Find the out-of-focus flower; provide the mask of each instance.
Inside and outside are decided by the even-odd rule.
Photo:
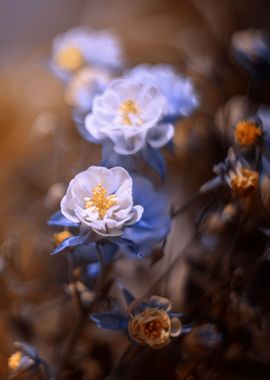
[[[31,368],[36,365],[40,364],[41,360],[36,350],[31,346],[25,343],[18,342],[14,344],[17,346],[18,350],[11,355],[8,360],[8,366],[10,370],[13,373],[18,373],[23,372]]]
[[[234,130],[234,134],[235,142],[240,145],[247,146],[254,146],[259,140],[261,138],[263,134],[261,122],[257,119],[252,119],[248,120],[241,120],[236,123]]]
[[[259,183],[259,173],[251,169],[248,163],[245,159],[241,157],[237,157],[232,149],[230,147],[227,157],[224,162],[214,166],[213,170],[217,177],[203,185],[199,191],[204,192],[214,190],[223,185],[227,186],[231,191],[233,197],[240,198],[244,198],[253,195],[257,191]]]
[[[77,295],[77,297],[79,297],[80,302],[82,305],[82,306],[86,308],[90,306],[94,300],[95,296],[95,293],[91,290],[86,287],[81,281],[77,281],[69,284],[67,291],[73,295]]]
[[[77,72],[68,83],[66,88],[64,94],[65,101],[77,111],[85,113],[90,112],[92,105],[92,101],[95,95],[102,93],[105,89],[111,78],[111,75],[106,71],[100,68],[85,67]]]
[[[135,223],[141,218],[143,211],[143,207],[139,205],[134,206],[132,194],[132,179],[126,170],[120,167],[109,169],[92,166],[85,171],[78,174],[70,183],[66,194],[61,202],[61,211],[64,216],[72,222],[78,223],[82,223],[84,227],[96,233],[99,237],[118,236],[122,235],[126,225],[130,225]]]
[[[78,70],[85,66],[91,66],[104,67],[108,69],[115,69],[122,65],[122,48],[120,42],[115,34],[109,31],[93,31],[89,28],[85,27],[75,27],[56,37],[53,42],[52,51],[52,58],[51,67],[55,74],[62,79],[68,79]]]
[[[91,314],[91,319],[96,323],[98,327],[118,330],[119,329],[128,332],[129,336],[136,342],[142,345],[147,345],[152,348],[157,349],[161,348],[169,344],[171,337],[176,337],[180,335],[183,330],[182,323],[180,318],[183,314],[171,312],[171,302],[165,298],[157,296],[153,296],[145,300],[135,299],[133,295],[126,289],[122,290],[128,306],[126,313],[114,312]]]
[[[130,70],[126,75],[126,77],[137,82],[154,86],[158,88],[167,101],[167,108],[165,116],[166,119],[174,121],[183,116],[189,116],[194,109],[198,106],[199,100],[192,83],[189,79],[176,73],[172,66],[164,64],[151,65],[145,64],[141,64]]]
[[[261,30],[257,29],[249,29],[240,31],[234,33],[231,40],[232,50],[235,58],[249,73],[255,77],[255,79],[262,80],[269,79],[270,73],[270,40],[269,35],[265,32]]]
[[[257,191],[259,180],[259,176],[258,172],[249,169],[244,167],[243,168],[239,161],[234,170],[231,170],[226,177],[226,180],[229,186],[231,187],[233,196],[239,198],[243,198],[249,196],[253,194]]]
[[[63,242],[64,240],[73,236],[72,233],[67,230],[64,230],[57,233],[54,233],[53,236],[53,242],[55,246],[57,246]]]
[[[104,143],[109,140],[113,143],[113,150],[119,154],[124,155],[135,154],[148,144],[154,148],[160,148],[169,142],[173,136],[174,132],[173,126],[169,124],[158,124],[163,117],[166,110],[166,101],[157,88],[146,84],[139,83],[126,79],[112,81],[103,94],[94,98],[92,112],[86,118],[85,124],[87,130],[95,142]]]

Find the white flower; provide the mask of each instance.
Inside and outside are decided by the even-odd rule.
[[[99,66],[107,68],[118,68],[122,63],[122,49],[119,41],[116,35],[108,31],[93,31],[89,28],[85,27],[75,27],[62,34],[61,34],[54,39],[52,49],[52,60],[51,67],[55,74],[62,79],[69,79],[78,70],[85,66]]]
[[[176,73],[170,65],[161,64],[153,65],[141,64],[130,70],[126,75],[127,78],[138,81],[138,82],[155,86],[159,89],[161,93],[166,99],[168,103],[167,116],[176,116],[178,115],[187,116],[198,106],[198,98],[193,86],[192,82],[188,79]]]
[[[77,108],[82,111],[89,111],[92,105],[92,101],[95,95],[102,93],[105,89],[111,78],[110,74],[106,71],[102,69],[98,68],[85,67],[77,72],[72,78],[69,82],[66,88],[64,93],[64,97],[66,102],[73,107]]]
[[[126,170],[120,167],[116,167],[109,169],[102,167],[91,166],[87,170],[80,173],[71,181],[64,197],[61,202],[61,211],[64,216],[71,221],[76,223],[80,222],[99,235],[106,236],[119,236],[123,234],[124,227],[135,223],[141,218],[143,211],[143,207],[139,205],[133,206],[132,187],[132,179]]]
[[[173,136],[174,130],[172,125],[158,124],[163,117],[166,109],[166,101],[157,88],[152,86],[125,79],[119,79],[110,83],[103,94],[94,98],[93,103],[92,112],[87,117],[85,122],[87,130],[96,141],[103,142],[108,139],[113,142],[115,152],[123,155],[136,153],[140,150],[148,143],[156,149],[166,144]]]

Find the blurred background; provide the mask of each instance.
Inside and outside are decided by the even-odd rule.
[[[198,114],[182,123],[182,128],[176,131],[176,156],[169,159],[170,173],[166,186],[172,203],[182,204],[211,174],[212,165],[222,154],[218,147],[213,148],[213,132],[209,125],[213,126],[215,111],[232,96],[247,93],[247,76],[231,58],[229,46],[233,31],[254,27],[269,29],[270,2],[266,0],[135,0],[0,0],[0,213],[1,217],[0,234],[1,251],[0,264],[1,295],[0,300],[0,377],[7,378],[7,358],[14,350],[13,341],[26,340],[35,345],[49,361],[53,361],[73,322],[67,317],[73,312],[69,302],[65,299],[63,288],[67,274],[67,263],[64,257],[51,258],[49,254],[52,248],[51,236],[45,221],[57,209],[68,182],[75,173],[91,164],[99,163],[99,148],[82,141],[72,123],[69,107],[64,104],[62,84],[47,69],[53,37],[74,26],[87,25],[95,29],[113,29],[118,33],[123,43],[128,66],[143,62],[154,63],[170,63],[177,66],[179,70],[191,76],[200,95],[201,105]],[[79,366],[89,374],[84,377],[75,377],[74,373],[66,378],[105,379],[104,373],[119,357],[126,343],[125,339],[117,336],[121,344],[111,352],[101,337],[100,353],[108,352],[107,361],[100,370],[99,354],[93,354],[86,364],[82,359]],[[171,250],[177,245],[184,246],[191,235],[191,218],[183,217],[173,228],[170,241]],[[170,284],[183,292],[186,273],[183,264]],[[149,276],[141,268],[142,284],[148,284],[150,276],[156,277],[160,269],[154,269]],[[270,93],[266,85],[262,84],[260,95],[269,103]],[[203,162],[189,155],[191,142],[194,153],[207,157]],[[116,334],[106,334],[107,343],[113,342]],[[180,228],[182,232],[179,244],[174,234]],[[66,326],[59,330],[63,312]],[[85,333],[85,341],[89,340],[90,334]],[[182,301],[177,295],[177,301],[180,306]]]

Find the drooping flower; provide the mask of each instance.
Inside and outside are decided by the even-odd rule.
[[[119,67],[122,63],[122,49],[119,41],[116,35],[109,31],[93,31],[87,27],[75,27],[61,34],[54,39],[52,49],[51,67],[54,73],[62,79],[68,79],[77,71],[83,67],[90,66],[103,67],[107,69],[114,69]]]
[[[93,103],[92,112],[86,117],[85,126],[94,141],[101,143],[112,142],[114,151],[121,155],[131,155],[137,153],[148,144],[154,148],[160,148],[169,142],[173,136],[174,132],[173,126],[169,124],[159,124],[163,117],[166,109],[166,101],[157,88],[152,86],[139,83],[126,79],[112,81],[103,94],[94,98]]]
[[[135,223],[141,218],[143,211],[143,207],[139,205],[134,206],[132,194],[132,179],[126,170],[120,167],[109,169],[93,166],[75,176],[75,177],[70,183],[65,196],[61,202],[61,212],[70,222],[81,223],[87,229],[95,233],[98,237],[118,236],[122,235],[126,225],[131,225]]]
[[[146,345],[154,349],[159,349],[169,344],[172,337],[177,337],[183,332],[190,330],[188,326],[183,326],[180,317],[184,316],[183,314],[171,312],[171,302],[166,298],[158,296],[153,296],[148,299],[135,299],[133,295],[126,289],[124,287],[123,294],[128,306],[126,312],[110,312],[91,314],[90,317],[96,323],[98,327],[116,330],[124,330],[137,344]]]
[[[177,74],[172,66],[164,64],[150,65],[146,64],[142,64],[135,67],[128,72],[127,71],[126,77],[132,80],[134,80],[140,83],[147,84],[157,87],[162,95],[167,99],[167,108],[165,116],[167,120],[176,120],[184,116],[189,116],[194,109],[198,106],[199,100],[192,83],[189,79],[181,75]]]
[[[109,72],[99,68],[85,67],[77,72],[68,83],[64,93],[64,98],[67,104],[73,107],[77,112],[84,113],[88,113],[91,109],[94,96],[103,92],[111,79]]]
[[[201,187],[200,192],[205,192],[209,191],[214,190],[223,185],[231,190],[231,195],[236,198],[244,198],[253,195],[257,191],[259,184],[259,173],[256,171],[251,169],[249,163],[242,157],[237,156],[230,147],[227,157],[224,162],[214,166],[213,172],[217,175],[214,179],[209,181]]]

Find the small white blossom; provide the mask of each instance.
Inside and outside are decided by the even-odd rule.
[[[82,111],[86,112],[90,110],[92,105],[92,101],[95,95],[102,93],[105,89],[111,78],[110,74],[106,71],[102,69],[98,68],[85,67],[77,72],[69,82],[65,90],[64,96],[65,100],[69,105]]]
[[[75,176],[75,177],[70,183],[66,193],[61,203],[61,211],[64,216],[71,221],[77,223],[81,222],[85,226],[99,235],[106,236],[118,236],[122,235],[125,226],[134,224],[141,218],[143,211],[143,207],[139,205],[133,205],[132,188],[133,184],[130,176],[126,170],[120,167],[116,167],[109,169],[102,167],[91,166],[91,167]]]
[[[138,82],[155,86],[159,89],[161,93],[166,99],[168,104],[167,113],[168,116],[188,116],[198,105],[198,98],[191,81],[183,76],[176,73],[172,66],[164,64],[151,65],[145,64],[141,64],[130,70],[126,75],[127,78],[138,81]]]
[[[166,110],[166,101],[157,88],[149,85],[140,83],[125,79],[120,79],[111,82],[103,94],[94,98],[93,103],[92,112],[87,117],[85,122],[87,130],[96,141],[103,142],[108,139],[113,142],[115,152],[125,155],[129,154],[133,154],[141,150],[148,142],[153,148],[158,148],[166,144],[172,137],[174,133],[173,126],[168,124],[158,124],[163,117]]]

